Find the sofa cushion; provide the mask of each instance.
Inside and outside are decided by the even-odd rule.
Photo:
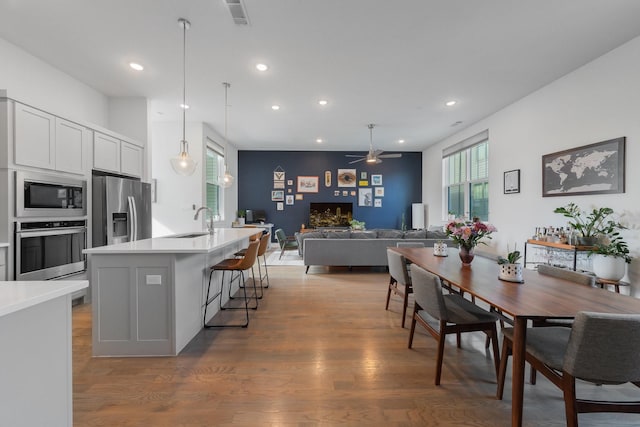
[[[350,238],[351,231],[349,230],[342,230],[338,231],[323,231],[323,237],[331,239],[346,239]]]
[[[414,230],[406,231],[404,234],[404,238],[407,239],[422,239],[427,238],[427,234],[426,230],[422,229],[424,230]]]
[[[377,238],[377,233],[374,231],[352,231],[351,234],[351,238],[354,239],[373,239]]]
[[[447,239],[448,237],[445,232],[445,231],[441,229],[442,230],[431,230],[427,231],[427,236],[425,237],[432,239]]]
[[[404,232],[400,230],[386,229],[378,229],[380,230],[376,230],[377,236],[379,238],[390,238],[399,239],[403,238],[404,234]]]

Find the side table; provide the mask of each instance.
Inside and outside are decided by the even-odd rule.
[[[620,293],[620,286],[630,286],[630,284],[626,282],[620,281],[611,280],[599,278],[596,278],[596,284],[600,286],[601,288],[605,289],[605,286],[613,286],[615,287],[615,291],[616,293]]]

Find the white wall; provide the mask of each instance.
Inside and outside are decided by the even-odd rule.
[[[192,176],[181,176],[176,174],[171,167],[169,159],[177,155],[180,147],[179,143],[182,136],[182,122],[153,122],[151,136],[153,151],[151,163],[152,177],[157,180],[157,202],[152,205],[153,219],[153,237],[186,232],[199,231],[207,228],[203,218],[199,221],[193,221],[194,212],[193,206],[199,207],[205,205],[204,188],[205,179],[203,171],[205,160],[204,140],[207,135],[216,142],[222,141],[218,134],[206,124],[200,123],[187,123],[186,132],[190,155],[199,162],[196,171]],[[237,187],[235,183],[231,188],[225,190],[224,220],[214,225],[217,227],[229,227],[234,218],[237,207]],[[233,175],[237,177],[237,151],[229,145],[228,152],[228,166]]]
[[[104,127],[108,127],[108,101],[106,96],[37,58],[5,40],[0,37],[0,89],[7,89],[7,96],[33,106],[66,118],[92,123]]]
[[[516,242],[521,250],[525,240],[533,234],[536,226],[566,226],[565,218],[552,212],[555,208],[573,201],[585,210],[606,205],[622,216],[622,221],[631,228],[623,233],[636,260],[629,267],[629,276],[632,282],[640,283],[640,169],[636,165],[640,159],[640,59],[640,38],[637,38],[449,138],[427,149],[423,156],[423,201],[429,205],[431,221],[444,220],[442,200],[442,149],[485,129],[489,129],[490,192],[489,221],[499,229],[490,242],[491,250],[505,255],[507,243],[512,247]],[[542,173],[541,159],[542,155],[614,138],[626,136],[626,192],[622,194],[554,197],[541,197]],[[513,169],[521,169],[521,189],[519,194],[503,194],[503,172]],[[632,293],[640,297],[640,290],[633,289]]]

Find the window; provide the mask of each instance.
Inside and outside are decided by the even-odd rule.
[[[449,214],[453,214],[457,217],[464,217],[468,218],[477,217],[484,222],[488,220],[489,185],[488,178],[488,132],[486,131],[443,150],[444,204]]]
[[[222,148],[208,139],[206,155],[206,181],[205,185],[206,197],[206,205],[213,213],[214,220],[221,220],[223,211],[223,196],[224,192],[219,182],[220,176],[224,168],[224,158],[222,154]]]

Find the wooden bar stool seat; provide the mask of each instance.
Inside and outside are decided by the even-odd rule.
[[[604,279],[600,278],[596,278],[596,284],[600,286],[602,289],[606,289],[606,287],[610,286],[614,286],[615,290],[616,293],[620,293],[620,286],[631,286],[628,282],[613,280]]]

